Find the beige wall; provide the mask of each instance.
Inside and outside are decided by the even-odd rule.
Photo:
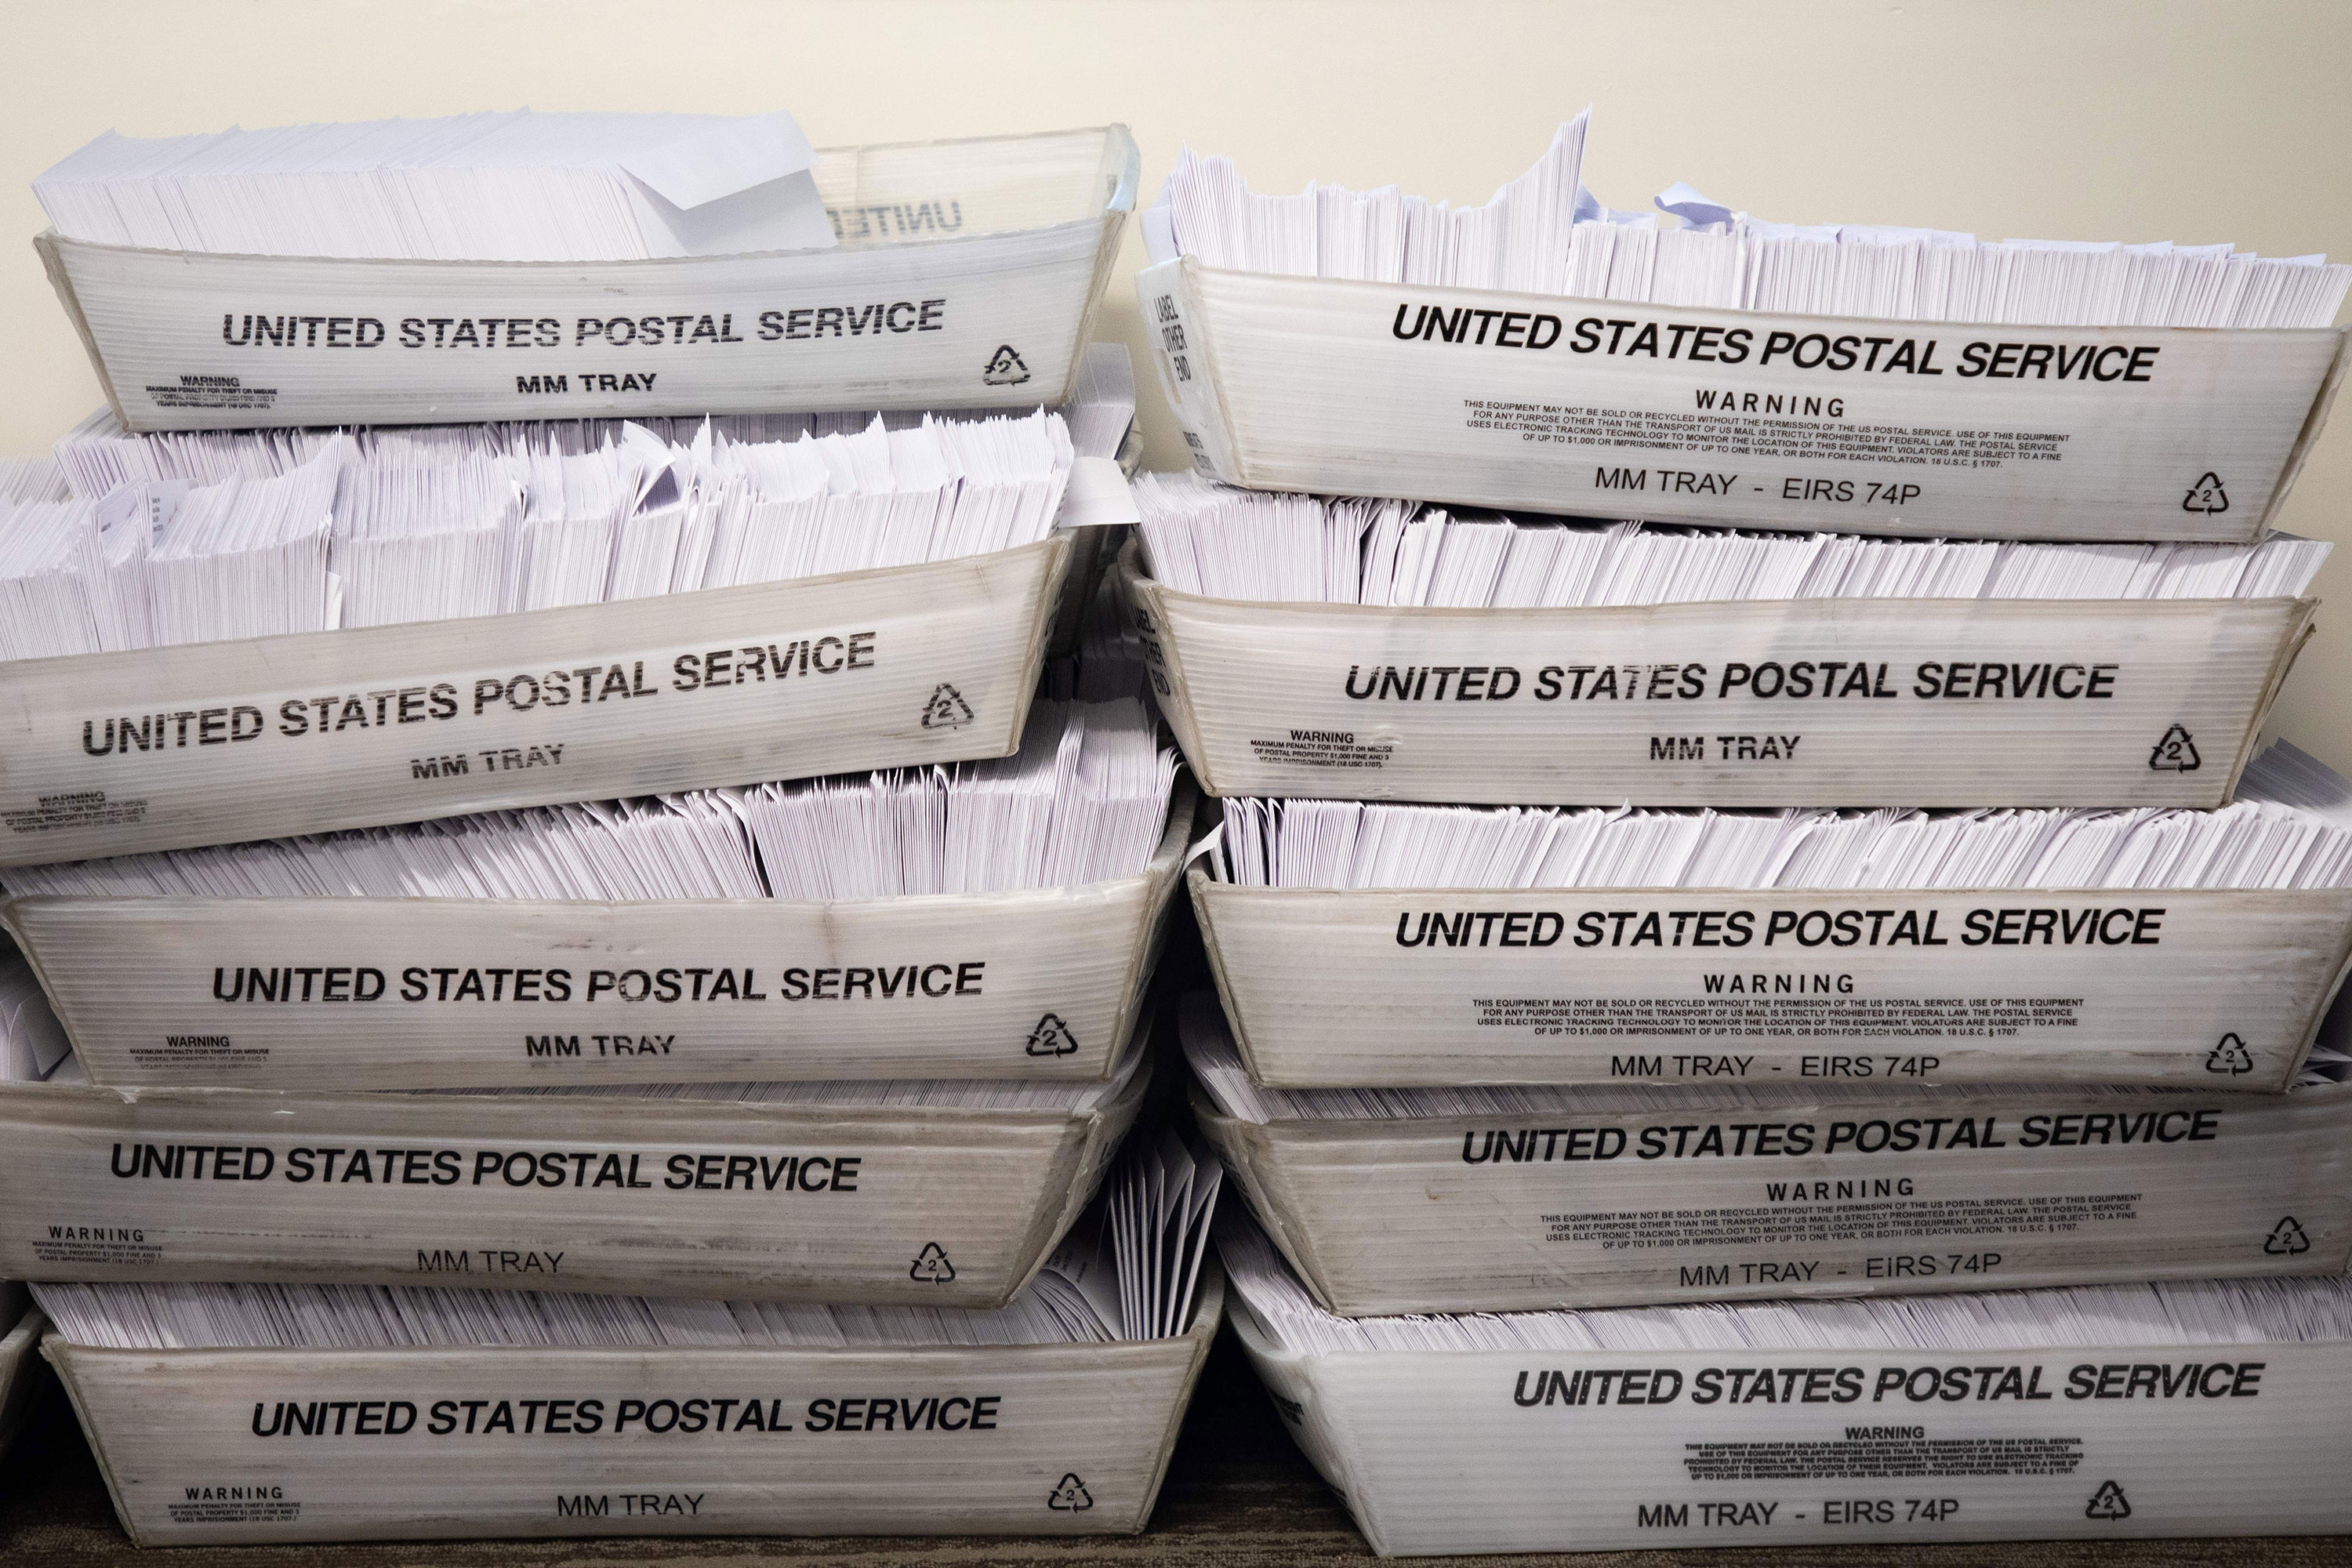
[[[1296,191],[1311,177],[1478,202],[1539,153],[1557,121],[1589,102],[1597,109],[1586,178],[1605,202],[1633,207],[1675,179],[1773,218],[1925,224],[1994,236],[2232,242],[2268,254],[2352,254],[2352,103],[2341,78],[2352,52],[2352,8],[2325,0],[2233,3],[1686,3],[1515,4],[1501,0],[5,0],[0,23],[13,68],[0,104],[0,234],[28,239],[43,221],[26,184],[39,169],[110,126],[131,134],[507,107],[751,111],[788,107],[820,144],[975,134],[1125,121],[1139,138],[1150,192],[1181,141],[1234,155],[1258,189]],[[93,380],[26,245],[0,249],[0,452],[36,451],[100,402]],[[2277,728],[2347,772],[2352,763],[2352,548],[2320,580],[2332,610],[2290,685]],[[2352,545],[2352,412],[2322,442],[2284,517],[2286,528]],[[1115,281],[1101,331],[1143,348],[1131,288]],[[1151,466],[1177,467],[1181,443],[1148,388]]]

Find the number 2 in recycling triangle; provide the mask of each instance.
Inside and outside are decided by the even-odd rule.
[[[1056,1057],[1075,1054],[1080,1047],[1066,1022],[1056,1014],[1049,1012],[1042,1016],[1026,1039],[1025,1053],[1034,1057]]]
[[[2251,1053],[2238,1034],[2231,1032],[2224,1035],[2205,1060],[2205,1069],[2215,1074],[2239,1075],[2252,1071],[2253,1064]]]
[[[974,717],[972,709],[953,684],[941,682],[925,705],[920,722],[923,728],[957,728],[971,721]]]
[[[984,369],[982,378],[987,385],[1018,385],[1030,380],[1030,372],[1017,351],[1008,343],[1000,346]]]
[[[1093,1500],[1083,1481],[1073,1471],[1065,1474],[1049,1494],[1048,1508],[1055,1510],[1084,1511],[1094,1507]]]
[[[2152,750],[2148,766],[2154,771],[2197,772],[2201,766],[2201,758],[2189,731],[2176,722],[2170,726]]]
[[[2119,1484],[2110,1479],[2101,1484],[2086,1506],[2084,1517],[2094,1520],[2119,1521],[2131,1517],[2131,1508]]]
[[[2209,470],[2200,476],[2189,490],[2182,503],[2183,510],[2194,513],[2217,514],[2228,510],[2230,505],[2222,481],[2215,472]]]
[[[956,1277],[956,1272],[940,1245],[935,1241],[925,1245],[910,1268],[910,1278],[919,1281],[937,1283],[951,1282]]]
[[[2307,1252],[2311,1245],[2306,1234],[2293,1215],[2282,1217],[2263,1243],[2263,1252],[2273,1256],[2294,1256]]]

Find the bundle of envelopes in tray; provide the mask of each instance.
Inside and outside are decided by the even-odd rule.
[[[125,1524],[140,1543],[545,1535],[1136,1531],[1148,1520],[1191,1390],[1222,1318],[1223,1276],[1205,1254],[1218,1175],[1167,1134],[1133,1154],[1031,1280],[1002,1308],[824,1305],[388,1287],[120,1283],[36,1285],[55,1320],[47,1348],[90,1434]]]
[[[6,915],[77,1051],[0,1091],[13,1155],[0,1179],[20,1224],[0,1239],[0,1267],[35,1278],[414,1281],[420,1273],[520,1270],[581,1289],[1001,1305],[1071,1223],[1145,1095],[1143,998],[1192,807],[1138,702],[1034,704],[1025,749],[1008,761],[470,817],[333,835],[8,869]]]
[[[790,115],[539,114],[521,112],[150,139],[101,136],[35,181],[53,226],[37,245],[119,416],[138,430],[894,407],[1031,407],[1066,395],[1137,191],[1138,151],[1124,126],[942,142],[814,150]]]
[[[2336,388],[2347,268],[2205,247],[1996,243],[1941,231],[1765,224],[1676,186],[1648,215],[1609,211],[1583,191],[1580,117],[1531,172],[1474,209],[1331,186],[1258,196],[1225,160],[1183,154],[1143,226],[1153,259],[1138,289],[1198,473],[1144,478],[1117,584],[1155,694],[1221,819],[1187,876],[1215,985],[1181,1007],[1196,1114],[1248,1201],[1220,1226],[1240,1337],[1295,1436],[1382,1553],[2347,1530],[2352,1515],[2307,1455],[2342,1436],[2352,1217],[2352,1058],[2323,1026],[2352,955],[2352,785],[2263,728],[2312,619],[2324,545],[2269,530]]]
[[[2000,240],[1921,227],[1765,223],[1675,186],[1646,214],[1602,208],[1579,182],[1587,122],[1580,115],[1529,172],[1478,208],[1321,184],[1287,198],[1249,193],[1230,161],[1184,153],[1141,226],[1152,264],[1137,279],[1171,398],[1202,470],[1245,486],[1758,526],[1981,538],[2252,541],[2273,519],[2334,398],[2343,339],[2332,326],[2352,268],[2315,256],[2263,259],[2227,246]]]
[[[1126,483],[1109,456],[1079,457],[1061,414],[1037,411],[740,439],[703,423],[663,436],[626,424],[558,442],[522,427],[480,444],[325,433],[297,456],[279,442],[210,453],[212,473],[192,479],[73,451],[58,468],[76,478],[132,469],[98,494],[57,495],[58,478],[25,471],[39,497],[9,504],[0,557],[0,689],[9,697],[0,795],[0,864],[57,860],[394,822],[477,810],[1000,755],[1011,751],[1068,592],[1075,538],[1125,517]],[[219,472],[242,458],[276,470]]]
[[[0,1268],[56,1308],[46,1339],[136,1540],[208,1542],[535,1534],[1137,1531],[1145,1522],[1223,1298],[1205,1242],[1220,1168],[1154,1127],[1108,1179],[1151,1087],[1150,984],[1198,803],[1098,608],[1104,538],[1131,520],[1134,388],[1123,351],[1086,344],[1136,179],[1124,129],[814,153],[789,118],[523,113],[91,144],[42,178],[45,258],[108,385],[110,407],[0,476]],[[41,1314],[15,1297],[0,1353],[0,1426],[14,1419]]]

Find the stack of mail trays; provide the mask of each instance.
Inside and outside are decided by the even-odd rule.
[[[1086,346],[1110,259],[1133,206],[1138,154],[1125,130],[813,152],[788,116],[488,116],[226,136],[105,139],[41,182],[56,227],[38,245],[111,406],[58,444],[0,469],[0,1279],[28,1281],[48,1323],[45,1342],[142,1543],[553,1534],[1133,1531],[1147,1518],[1189,1390],[1220,1320],[1221,1283],[1159,1268],[1164,1213],[1204,1227],[1213,1173],[1150,1149],[1103,1189],[1150,1082],[1145,994],[1194,817],[1194,795],[1138,696],[1036,700],[1053,657],[1075,640],[1103,529],[1134,518],[1120,459],[1130,442],[1132,380],[1119,353]],[[372,237],[398,143],[430,233],[403,249]],[[543,249],[517,215],[618,192],[606,228]],[[44,1318],[16,1294],[0,1396]]]
[[[2322,1026],[2352,952],[2352,785],[2262,730],[2312,622],[2322,546],[2269,531],[2343,374],[2345,268],[2202,247],[1980,242],[1963,233],[1769,225],[1676,186],[1647,215],[1600,208],[1579,184],[1582,119],[1487,206],[1451,210],[1387,190],[1254,195],[1226,161],[1183,155],[1145,226],[1139,300],[1197,473],[1138,480],[1140,525],[1116,579],[1162,709],[1222,819],[1187,878],[1216,984],[1181,1019],[1199,1119],[1248,1199],[1219,1231],[1239,1331],[1291,1430],[1383,1553],[1834,1542],[2346,1531],[2352,1517],[2318,1455],[2352,1434],[2352,1086]]]

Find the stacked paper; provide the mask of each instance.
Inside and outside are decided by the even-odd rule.
[[[543,457],[583,457],[608,447],[632,445],[632,424],[656,440],[691,448],[707,428],[717,444],[755,444],[866,433],[877,419],[890,431],[914,429],[931,420],[971,422],[990,417],[987,410],[774,413],[632,421],[593,418],[329,429],[202,430],[131,434],[110,409],[100,409],[55,444],[55,467],[26,458],[0,481],[0,500],[100,500],[126,484],[200,484],[277,477],[315,458],[342,436],[358,458],[397,469],[405,483],[396,495],[414,507],[460,475],[509,473]],[[1121,479],[1139,452],[1132,366],[1123,344],[1088,344],[1066,402],[1059,406],[1074,453],[1056,521],[1073,533],[1072,562],[1053,633],[1057,652],[1071,647],[1108,536],[1135,514]],[[403,547],[397,537],[383,547],[347,540],[342,554]],[[367,625],[365,605],[346,603],[342,624]],[[427,466],[462,464],[446,476]]]
[[[2265,1096],[2095,1086],[1927,1088],[1844,1079],[1647,1088],[1632,1085],[1286,1089],[1251,1084],[1211,999],[1194,997],[1183,1014],[1185,1048],[1200,1081],[1194,1108],[1263,1220],[1320,1299],[1345,1315],[1927,1292],[2159,1279],[2343,1272],[2352,1249],[2352,1088],[2336,1080],[2343,1058],[2309,1068],[2294,1093]]]
[[[2352,959],[2352,784],[2282,742],[2249,765],[2237,804],[2214,811],[1697,812],[1483,808],[1243,798],[1227,803],[1214,849],[1190,876],[1215,977],[1254,1079],[1282,1087],[1538,1082],[2130,1082],[2273,1092],[2291,1084]]]
[[[1396,192],[1313,186],[1296,198],[1251,194],[1229,161],[1183,153],[1142,226],[1152,262],[1136,279],[1165,387],[1202,473],[1255,489],[1382,495],[1615,516],[1629,506],[1655,520],[1900,534],[2090,540],[2256,540],[2274,515],[2334,401],[2344,337],[2331,327],[2352,269],[2315,256],[2260,258],[2227,246],[2000,240],[1933,229],[1761,223],[1677,185],[1648,214],[1610,212],[1577,183],[1587,127],[1580,116],[1531,171],[1483,207],[1451,209]]]
[[[1265,1238],[1238,1216],[1219,1227],[1240,1337],[1293,1434],[1382,1554],[1879,1542],[2342,1533],[2352,1522],[2324,1455],[2346,1429],[2346,1395],[2352,1388],[2352,1289],[2342,1278],[2144,1285],[1912,1300],[1342,1321],[1325,1314],[1289,1275]]]
[[[835,241],[812,173],[816,156],[789,113],[741,118],[675,114],[538,113],[520,111],[141,139],[107,132],[35,179],[33,189],[62,237],[156,250],[261,256],[527,261],[585,261],[830,247]]]
[[[131,479],[95,503],[26,501],[0,522],[0,536],[32,541],[0,589],[37,607],[0,634],[0,693],[13,693],[0,770],[0,864],[50,861],[572,800],[1001,754],[1012,750],[1038,674],[1070,551],[1056,524],[1076,458],[1060,416],[1038,414],[741,442],[700,426],[683,445],[636,429],[581,453],[373,450],[337,437],[284,472],[205,483]]]
[[[1139,1035],[1108,1083],[924,1080],[636,1084],[540,1089],[394,1091],[164,1089],[119,1092],[89,1086],[70,1057],[45,1081],[1,1083],[0,1276],[41,1280],[151,1280],[415,1284],[993,1308],[1006,1303],[1077,1216],[1140,1105],[1149,1079]]]
[[[108,135],[49,172],[36,187],[58,227],[36,242],[121,418],[133,429],[764,412],[778,408],[1010,408],[1062,401],[1076,379],[1092,312],[1135,195],[1138,152],[1124,128],[811,152],[789,118],[520,114],[137,141]]]
[[[0,458],[0,500],[14,504],[38,501],[64,501],[71,499],[73,490],[54,458],[34,457],[30,458]]]
[[[1454,515],[1414,503],[1251,494],[1183,475],[1145,475],[1136,484],[1145,555],[1154,579],[1179,592],[1215,598],[1449,608],[1594,608],[1717,602],[1834,599],[2147,600],[2298,597],[2330,553],[2329,544],[2279,533],[2252,546],[2185,543],[2107,545],[1958,540],[1880,540],[1826,533],[1804,535]]]
[[[1253,194],[1230,161],[1184,153],[1148,213],[1139,294],[1196,473],[1146,477],[1116,585],[1152,693],[1222,816],[1189,879],[1218,991],[1182,1005],[1195,1112],[1255,1215],[1220,1227],[1244,1343],[1297,1437],[1382,1554],[2346,1528],[2309,1446],[2338,1426],[2352,1237],[2352,1059],[2323,1025],[2352,959],[2352,784],[2258,733],[2310,626],[2325,544],[2269,531],[2341,376],[2348,267],[2200,246],[1980,240],[1940,230],[1766,223],[1676,185],[1647,215],[1610,211],[1582,189],[1580,115],[1528,173],[1475,208],[1317,184],[1297,197]]]
[[[100,1085],[335,1089],[898,1077],[1107,1079],[1137,1020],[1192,820],[1192,796],[1138,700],[1033,705],[1022,751],[998,762],[433,821],[415,826],[0,871],[0,917],[38,966],[92,1080]]]
[[[1245,1346],[1301,1443],[1382,1552],[2352,1529],[2321,1469],[2352,1388],[2352,1052],[2323,1022],[2352,961],[2352,785],[2260,731],[2312,624],[2326,544],[2269,531],[2341,379],[2348,267],[2213,246],[1993,240],[1937,229],[1765,222],[1679,185],[1628,214],[1584,190],[1585,115],[1481,207],[1326,184],[1273,198],[1187,149],[1147,217],[1139,299],[1198,473],[1125,482],[1135,395],[1124,357],[1081,352],[1139,168],[1124,129],[815,153],[789,118],[517,113],[92,142],[41,177],[44,261],[108,386],[109,405],[41,460],[0,464],[0,1268],[41,1300],[0,1347],[0,1440],[23,1348],[40,1331],[142,1543],[658,1533],[1139,1530],[1223,1301],[1213,1222]],[[1188,876],[1215,983],[1176,1019],[1210,1155],[1157,1126],[1108,1171],[1149,1091],[1147,987],[1197,807],[1154,712],[1220,810]],[[1228,1170],[1255,1217],[1214,1215]]]
[[[420,1289],[133,1284],[41,1286],[58,1324],[46,1342],[106,1469],[122,1522],[141,1544],[551,1535],[1118,1532],[1142,1529],[1222,1310],[1222,1276],[1203,1258],[1215,1176],[1174,1143],[1129,1163],[1035,1278],[1003,1309],[855,1308]],[[388,1463],[404,1484],[381,1484]]]
[[[0,1166],[0,1205],[24,1220],[0,1254],[32,1278],[408,1282],[455,1274],[493,1285],[794,1300],[1001,1305],[1081,1209],[1146,1092],[1141,1000],[1191,813],[1170,810],[1175,761],[1134,700],[1036,705],[1025,750],[1003,763],[423,824],[419,826],[10,870],[9,917],[89,1043],[89,1059],[57,1058],[64,1040],[19,967],[0,1016],[10,1030],[0,1113],[16,1158]],[[166,981],[165,1012],[203,1011],[205,1033],[156,1033],[147,1006],[112,1001],[129,953]],[[346,958],[325,963],[258,962],[259,944]]]
[[[1139,1530],[1222,1304],[1205,1242],[1221,1171],[1165,1132],[1095,1202],[1150,1083],[1143,998],[1195,810],[1097,595],[1102,529],[1126,523],[1135,387],[1123,352],[1087,352],[1089,319],[1135,189],[1136,151],[1123,129],[816,153],[789,118],[521,112],[134,141],[109,133],[42,176],[43,258],[108,386],[109,405],[42,459],[0,467],[0,866],[1,946],[0,1272],[58,1287],[58,1360],[138,1539],[215,1541],[612,1532]],[[390,1377],[374,1418],[320,1424],[349,1387]],[[0,1437],[16,1368],[41,1318],[0,1343]],[[415,1437],[389,1491],[373,1439]],[[604,1443],[512,1450],[511,1405],[532,1436]],[[256,1378],[280,1391],[267,1431],[247,1396]],[[173,1400],[180,1447],[145,1446]]]
[[[1650,213],[1608,210],[1581,187],[1580,175],[1591,110],[1562,125],[1537,164],[1480,207],[1452,208],[1385,187],[1362,192],[1320,184],[1292,198],[1250,193],[1231,160],[1182,150],[1143,226],[1156,264],[1184,255],[1223,270],[1570,296],[1578,299],[1934,322],[2252,328],[2327,328],[2352,282],[2352,267],[2313,256],[2265,259],[2227,245],[2124,244],[2011,239],[1990,243],[1966,233],[1883,226],[1774,224],[1730,210],[1680,184],[1659,195]]]
[[[1140,484],[1142,525],[1121,562],[1120,584],[1163,710],[1210,793],[1529,805],[2213,806],[2226,804],[2316,608],[2303,594],[2327,547],[2282,535],[2254,545],[1916,542],[1422,515],[1412,504],[1248,494],[1182,477]]]
[[[919,428],[929,421],[974,423],[995,412],[978,408],[758,413],[628,419],[584,417],[445,424],[132,432],[108,408],[100,408],[53,444],[53,464],[38,458],[0,459],[0,497],[14,500],[101,499],[123,484],[183,480],[194,486],[277,476],[307,464],[341,436],[360,459],[413,467],[466,458],[490,459],[580,456],[629,442],[632,425],[661,442],[691,448],[707,426],[716,445],[769,443],[866,433],[877,419],[891,432]],[[1063,417],[1076,458],[1119,460],[1132,445],[1135,396],[1133,368],[1123,344],[1087,344],[1069,397],[1053,409]]]
[[[214,483],[129,480],[79,504],[24,503],[25,517],[0,520],[10,534],[39,530],[56,542],[4,580],[17,595],[45,595],[58,633],[30,618],[15,626],[8,656],[29,658],[509,614],[919,564],[1011,550],[1051,537],[1076,456],[1065,421],[1041,411],[1025,418],[933,419],[891,431],[879,416],[859,433],[740,442],[698,426],[685,443],[625,425],[618,438],[581,453],[361,455],[355,443],[328,436],[300,465],[264,479],[232,473]]]

